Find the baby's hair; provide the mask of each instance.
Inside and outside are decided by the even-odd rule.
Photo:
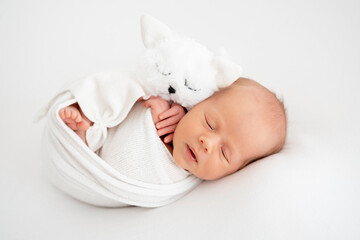
[[[267,120],[269,124],[277,135],[277,140],[275,145],[266,152],[260,156],[255,159],[251,160],[248,164],[264,157],[277,153],[281,151],[285,144],[287,132],[287,118],[286,111],[283,98],[279,98],[275,92],[271,91],[265,87],[253,80],[246,78],[239,78],[230,86],[219,91],[221,92],[225,92],[233,86],[250,87],[255,87],[259,89],[264,91],[262,96],[261,101],[267,109],[266,114],[270,117]]]

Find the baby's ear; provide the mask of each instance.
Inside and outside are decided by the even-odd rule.
[[[156,19],[148,15],[144,15],[142,16],[141,17],[141,33],[143,42],[146,48],[150,48],[155,46],[158,42],[171,36],[172,32],[169,27],[168,27],[164,24]]]
[[[233,62],[221,55],[215,55],[213,58],[212,63],[216,70],[216,79],[217,85],[219,88],[223,88],[228,86],[230,85],[236,80],[240,77],[243,71],[241,67],[237,64]]]

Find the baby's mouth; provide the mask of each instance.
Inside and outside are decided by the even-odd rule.
[[[191,149],[189,145],[187,145],[187,153],[190,160],[196,162],[197,164],[197,161],[198,163],[197,158],[195,154],[192,149]]]

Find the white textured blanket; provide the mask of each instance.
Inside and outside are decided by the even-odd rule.
[[[55,185],[72,196],[82,201],[99,206],[116,207],[131,205],[146,207],[154,207],[166,205],[180,198],[199,184],[201,180],[195,177],[176,170],[177,166],[171,165],[171,170],[176,172],[176,178],[169,177],[166,181],[145,181],[141,177],[137,178],[134,172],[128,174],[124,171],[118,171],[114,165],[105,161],[94,152],[102,147],[107,139],[108,129],[116,126],[123,122],[139,97],[146,97],[132,74],[127,72],[117,73],[104,73],[93,75],[73,84],[55,98],[49,106],[47,117],[47,123],[44,136],[45,157],[47,161],[49,174]],[[62,122],[58,115],[58,110],[77,101],[78,102],[86,116],[95,123],[88,132],[87,136],[89,147],[84,144],[77,135]],[[159,161],[149,157],[149,161]],[[174,172],[169,174],[174,176]]]
[[[120,173],[134,179],[144,182],[158,184],[169,184],[184,180],[190,174],[176,164],[171,154],[166,147],[157,134],[152,118],[150,110],[146,108],[140,103],[136,103],[122,123],[114,127],[109,129],[107,138],[102,148],[98,151],[98,155],[105,161]]]

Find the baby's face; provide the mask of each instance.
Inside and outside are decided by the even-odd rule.
[[[179,122],[174,134],[173,145],[173,155],[177,164],[201,179],[210,180],[215,180],[230,174],[245,166],[251,161],[261,156],[266,148],[271,137],[260,111],[257,102],[257,97],[260,92],[255,88],[249,87],[235,86],[224,92],[217,93],[194,107]]]

